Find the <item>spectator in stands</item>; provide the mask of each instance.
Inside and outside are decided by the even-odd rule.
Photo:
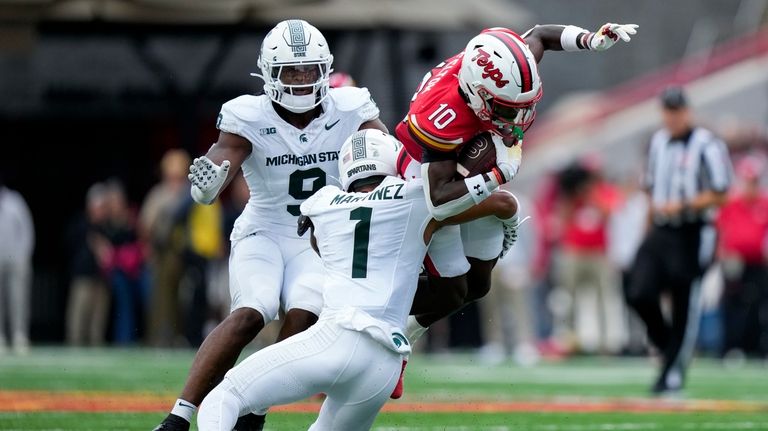
[[[723,354],[735,349],[742,352],[764,356],[768,355],[768,249],[768,194],[760,186],[760,173],[765,171],[765,165],[758,159],[748,155],[737,164],[736,174],[741,186],[739,191],[731,195],[720,211],[717,221],[717,226],[720,236],[720,257],[726,282],[721,301],[724,329]]]
[[[143,331],[143,321],[149,288],[148,278],[144,266],[141,246],[137,237],[135,218],[128,204],[122,184],[115,180],[107,181],[108,221],[104,235],[94,237],[94,249],[102,269],[108,276],[113,298],[113,317],[112,321],[113,341],[120,345],[129,345],[137,342]]]
[[[152,288],[148,314],[147,330],[149,344],[155,346],[172,346],[177,336],[181,336],[179,309],[179,286],[181,278],[183,261],[182,256],[185,239],[183,227],[176,223],[174,217],[187,197],[189,188],[187,177],[190,156],[183,149],[173,149],[166,152],[161,161],[161,181],[150,190],[142,206],[139,218],[139,223],[141,235],[147,245],[147,262],[152,281]]]
[[[181,304],[184,332],[188,343],[194,346],[199,346],[204,338],[205,327],[209,314],[207,285],[212,264],[225,255],[224,218],[222,203],[218,200],[210,205],[203,205],[195,202],[188,194],[175,216],[176,222],[183,225],[185,233],[183,255],[183,264],[181,290]]]
[[[569,313],[559,316],[565,328],[576,328],[576,347],[583,352],[620,353],[626,339],[625,316],[617,272],[607,257],[607,228],[610,215],[621,201],[620,194],[615,187],[602,179],[597,162],[590,158],[576,163],[564,171],[559,178],[560,200],[558,213],[563,227],[557,277],[559,286],[571,297]]]
[[[0,352],[4,351],[7,347],[4,323],[8,312],[10,324],[10,336],[14,352],[21,355],[26,354],[29,348],[29,321],[32,255],[35,241],[32,215],[23,197],[17,192],[5,186],[2,177],[0,178]]]
[[[104,234],[108,217],[107,198],[107,189],[104,184],[98,183],[91,186],[87,192],[85,213],[76,221],[69,234],[69,248],[71,259],[71,280],[66,317],[66,334],[68,344],[75,346],[87,345],[98,346],[103,344],[106,333],[110,302],[110,293],[104,275],[100,269],[92,245],[97,236]]]

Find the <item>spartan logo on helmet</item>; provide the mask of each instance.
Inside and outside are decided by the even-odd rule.
[[[365,133],[357,133],[352,139],[352,154],[353,160],[357,160],[367,158],[367,152],[366,148]]]
[[[308,43],[303,27],[302,22],[298,20],[288,20],[288,36],[291,40],[286,39],[287,43],[291,48],[295,57],[306,57],[306,51]]]

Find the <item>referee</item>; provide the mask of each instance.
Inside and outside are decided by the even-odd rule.
[[[645,182],[651,201],[648,233],[638,251],[626,291],[628,303],[645,322],[650,340],[660,351],[663,361],[660,373],[652,388],[654,395],[674,394],[683,388],[686,366],[691,357],[697,333],[700,316],[700,284],[702,276],[712,262],[716,244],[716,235],[713,225],[713,212],[722,204],[731,181],[731,167],[726,146],[711,131],[693,125],[685,94],[680,87],[669,87],[662,93],[661,99],[664,127],[656,132],[651,139]],[[661,293],[668,293],[671,298],[671,312],[668,320],[662,312]]]

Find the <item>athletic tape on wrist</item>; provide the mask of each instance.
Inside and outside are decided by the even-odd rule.
[[[563,50],[571,52],[590,49],[589,45],[582,45],[582,36],[589,33],[589,31],[583,28],[571,25],[567,25],[563,30],[561,34],[560,40]]]
[[[466,178],[464,181],[466,185],[470,195],[475,204],[478,204],[490,196],[490,191],[482,174],[479,174],[472,177]]]

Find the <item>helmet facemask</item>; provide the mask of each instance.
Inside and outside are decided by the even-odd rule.
[[[320,62],[304,63],[271,64],[267,66],[262,66],[263,74],[259,75],[265,82],[264,87],[265,91],[274,102],[295,113],[301,113],[306,112],[319,105],[328,96],[329,80],[329,62],[324,61]]]
[[[490,121],[495,127],[503,129],[510,129],[517,126],[524,132],[530,127],[535,119],[536,113],[535,109],[536,104],[540,99],[542,94],[541,92],[532,100],[524,102],[518,103],[511,102],[495,97],[483,88],[479,88],[477,92],[480,98],[483,102],[481,107],[476,113],[479,118],[485,121]]]

